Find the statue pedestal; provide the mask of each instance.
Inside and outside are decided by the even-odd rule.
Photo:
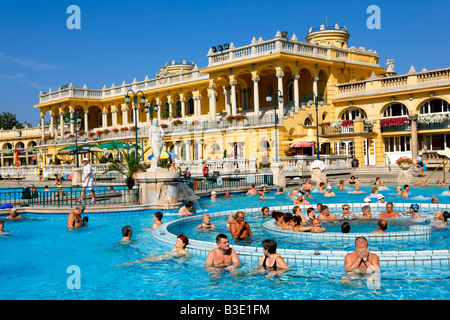
[[[73,171],[72,182],[72,186],[78,186],[82,184],[82,173],[83,169],[81,168],[75,168]]]
[[[154,168],[144,172],[137,173],[136,177],[140,185],[140,204],[153,205],[157,208],[168,209],[179,208],[182,203],[178,200],[179,190],[179,183],[180,172],[172,172],[162,168]]]
[[[279,187],[286,187],[286,181],[285,176],[283,170],[283,165],[279,163],[275,163],[275,162],[271,164],[271,169],[273,173],[273,184],[278,186]]]
[[[325,182],[327,181],[327,177],[325,172],[323,172],[318,168],[313,168],[312,171],[311,176],[311,180],[312,184],[320,185],[320,182]]]

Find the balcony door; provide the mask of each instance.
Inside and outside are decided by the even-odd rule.
[[[375,139],[365,139],[364,142],[364,155],[365,165],[368,166],[375,165],[376,163],[376,156]]]

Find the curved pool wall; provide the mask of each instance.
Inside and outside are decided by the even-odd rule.
[[[413,250],[409,251],[370,251],[378,255],[381,268],[396,267],[407,267],[411,268],[420,267],[434,267],[438,268],[442,266],[448,267],[450,263],[450,250],[428,250],[416,251]],[[344,268],[344,263],[345,257],[348,251],[338,250],[304,250],[286,249],[278,248],[276,252],[281,255],[288,265],[305,267],[312,266],[320,266]],[[201,215],[196,215],[178,219],[161,225],[154,230],[154,237],[157,241],[174,247],[177,236],[169,231],[174,227],[195,221],[201,221]],[[241,261],[251,263],[259,263],[263,254],[262,247],[251,246],[229,245],[235,250]],[[193,239],[189,239],[189,244],[186,249],[192,254],[206,257],[211,250],[218,247],[215,242],[201,241]],[[212,218],[223,217],[227,217],[231,214],[235,214],[238,210],[231,210],[213,213],[209,213]],[[292,212],[293,205],[289,206],[279,206],[269,207],[270,211],[275,211]],[[408,232],[412,234],[412,230],[403,232],[392,232],[391,235],[397,234],[389,240],[394,241],[400,237],[402,241],[406,241],[404,237]],[[409,203],[396,203],[394,209],[401,212],[408,210],[411,204]],[[246,214],[261,214],[260,208],[253,208],[251,209],[241,209]],[[427,233],[431,234],[431,230],[427,228],[417,228],[418,234],[422,234],[423,237],[429,237]],[[386,204],[381,203],[369,204],[372,209],[377,208],[384,209]],[[439,210],[449,210],[450,204],[439,205]],[[361,208],[366,204],[359,204],[351,203],[352,209]],[[343,204],[331,204],[327,206],[331,209],[334,208],[341,208]],[[429,204],[428,209],[437,209],[437,204]],[[299,206],[305,210],[312,205]],[[370,235],[367,233],[357,233],[361,235]],[[353,210],[356,216],[359,213],[355,210]],[[354,237],[358,234],[355,233],[350,236]],[[332,236],[327,239],[333,241]],[[388,239],[385,237],[378,239]],[[328,238],[324,238],[320,240],[325,240]],[[278,231],[282,230],[280,227]],[[427,241],[423,239],[420,241]]]
[[[353,244],[356,238],[360,236],[364,237],[368,240],[369,244],[375,242],[379,243],[406,242],[426,242],[430,240],[432,230],[430,226],[420,225],[414,225],[409,227],[409,231],[397,232],[375,233],[362,233],[358,232],[352,233],[325,232],[321,233],[301,232],[284,229],[276,225],[276,221],[272,219],[263,223],[263,228],[272,233],[289,237],[292,239],[301,240],[305,240],[346,245]]]

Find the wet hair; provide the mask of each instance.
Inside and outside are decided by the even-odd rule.
[[[443,214],[444,223],[445,222],[447,222],[447,220],[450,216],[450,213],[448,211],[444,211]]]
[[[228,237],[224,234],[221,234],[217,235],[216,239],[216,243],[219,244],[221,241],[221,239],[228,239]]]
[[[367,210],[371,208],[370,207],[369,205],[366,205],[361,208],[361,212],[363,213]]]
[[[163,213],[160,211],[156,212],[155,211],[154,216],[160,221],[161,221],[163,217]]]
[[[368,240],[364,237],[362,236],[358,236],[357,238],[356,236],[355,243],[356,244],[358,242],[364,242],[368,244]]]
[[[132,227],[130,226],[126,226],[122,228],[122,234],[125,238],[126,237],[130,236],[130,234],[132,231]]]
[[[283,216],[284,222],[287,222],[291,220],[293,216],[292,213],[288,212],[289,213],[283,213]]]
[[[350,229],[350,224],[347,222],[343,222],[341,226],[341,229],[342,233],[349,233],[351,228]]]
[[[269,209],[269,207],[265,206],[261,208],[261,212],[264,212],[265,209]]]
[[[344,180],[339,180],[339,184],[344,184]]]
[[[405,189],[410,186],[407,184],[405,184],[404,186],[404,190]]]
[[[276,241],[272,239],[266,239],[262,241],[262,247],[268,251],[270,255],[271,254],[276,253],[277,245]]]
[[[323,212],[323,210],[328,209],[328,206],[324,205],[322,205],[321,208],[321,212]]]
[[[293,216],[291,220],[297,225],[301,225],[302,220],[301,217],[297,216]]]
[[[183,234],[180,234],[176,237],[179,238],[180,238],[184,244],[184,248],[183,246],[184,249],[189,243],[189,238]]]
[[[0,220],[0,225],[4,225],[4,220]]]
[[[278,220],[280,216],[283,216],[283,213],[278,211],[272,211],[271,216],[276,220]]]
[[[295,214],[297,210],[299,207],[300,206],[294,206],[292,210],[293,214]]]
[[[191,201],[187,201],[189,202],[186,202],[185,206],[186,208],[190,208],[193,207],[193,202]]]
[[[373,191],[377,191],[379,189],[376,187],[372,187],[371,191],[373,192],[371,193],[376,193]]]
[[[378,226],[379,226],[381,230],[385,231],[387,228],[387,222],[385,220],[381,220],[378,222]]]

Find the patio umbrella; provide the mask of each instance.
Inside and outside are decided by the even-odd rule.
[[[77,147],[77,152],[75,147],[66,154],[71,155],[75,155],[78,151],[78,154],[86,154],[93,151],[89,150],[94,146],[91,144],[85,144]]]
[[[160,159],[166,159],[170,158],[173,159],[178,157],[178,155],[174,153],[166,151],[162,151],[161,154]],[[155,156],[152,154],[147,158],[150,160]]]
[[[67,154],[71,151],[74,151],[76,146],[74,145],[70,145],[68,146],[58,150],[57,153],[60,154]]]
[[[292,148],[309,147],[311,147],[315,144],[305,141],[299,141],[295,143],[292,146]]]
[[[135,149],[135,146],[124,143],[120,141],[112,141],[104,143],[92,147],[90,150],[92,151],[103,152],[115,152],[120,151],[125,149],[126,150]],[[142,148],[138,146],[138,150]]]

